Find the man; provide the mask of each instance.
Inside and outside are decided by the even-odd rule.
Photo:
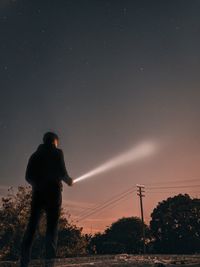
[[[30,260],[31,248],[35,232],[37,228],[42,210],[45,211],[47,220],[46,237],[45,245],[46,251],[46,259],[51,259],[56,257],[57,235],[57,231],[62,199],[62,181],[66,182],[70,186],[72,186],[73,182],[72,178],[68,174],[66,169],[62,150],[57,148],[59,140],[58,136],[52,132],[47,132],[43,138],[43,144],[39,145],[38,149],[31,156],[28,163],[26,171],[26,179],[32,187],[32,191],[31,212],[28,224],[23,239],[22,244],[20,264],[21,267],[27,267]]]

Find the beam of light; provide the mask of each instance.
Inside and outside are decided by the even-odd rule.
[[[74,184],[81,181],[92,177],[110,170],[124,165],[129,164],[145,157],[149,156],[154,153],[156,149],[156,145],[152,142],[143,142],[136,146],[135,146],[121,154],[111,159],[92,170],[79,177],[74,180]]]

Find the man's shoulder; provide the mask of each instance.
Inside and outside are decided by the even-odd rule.
[[[37,157],[38,154],[36,150],[35,152],[34,152],[30,155],[29,159],[32,160]]]
[[[56,155],[60,157],[64,156],[63,155],[63,153],[62,149],[58,148],[54,148],[49,150],[45,150],[40,147],[36,150],[36,151],[31,154],[30,159],[31,160],[32,160],[43,157],[43,156],[45,157],[49,157],[51,155]]]
[[[46,150],[45,152],[44,148],[42,144],[40,145],[39,145],[37,149],[31,154],[29,160],[32,161],[37,160],[44,156],[46,154]]]

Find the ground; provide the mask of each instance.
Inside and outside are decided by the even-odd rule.
[[[54,267],[92,267],[90,266],[99,267],[146,267],[162,267],[166,266],[173,267],[183,266],[188,267],[200,267],[200,255],[147,255],[143,256],[139,255],[132,255],[122,254],[120,255],[93,256],[87,257],[79,257],[73,258],[57,259],[54,263]],[[0,267],[19,267],[19,262],[4,261],[0,262]],[[36,260],[31,262],[30,267],[35,267],[44,266],[44,262]],[[53,267],[52,261],[47,263],[46,267]]]

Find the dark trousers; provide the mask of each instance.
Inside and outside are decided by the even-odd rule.
[[[44,191],[46,192],[40,191],[33,191],[31,205],[31,212],[29,220],[22,242],[20,263],[21,267],[27,267],[30,260],[31,252],[32,245],[35,233],[38,226],[42,210],[44,210],[46,214],[47,224],[46,230],[45,249],[45,259],[51,259],[56,257],[57,238],[58,226],[58,222],[60,214],[61,204],[62,200],[61,191],[53,189],[55,190]]]

